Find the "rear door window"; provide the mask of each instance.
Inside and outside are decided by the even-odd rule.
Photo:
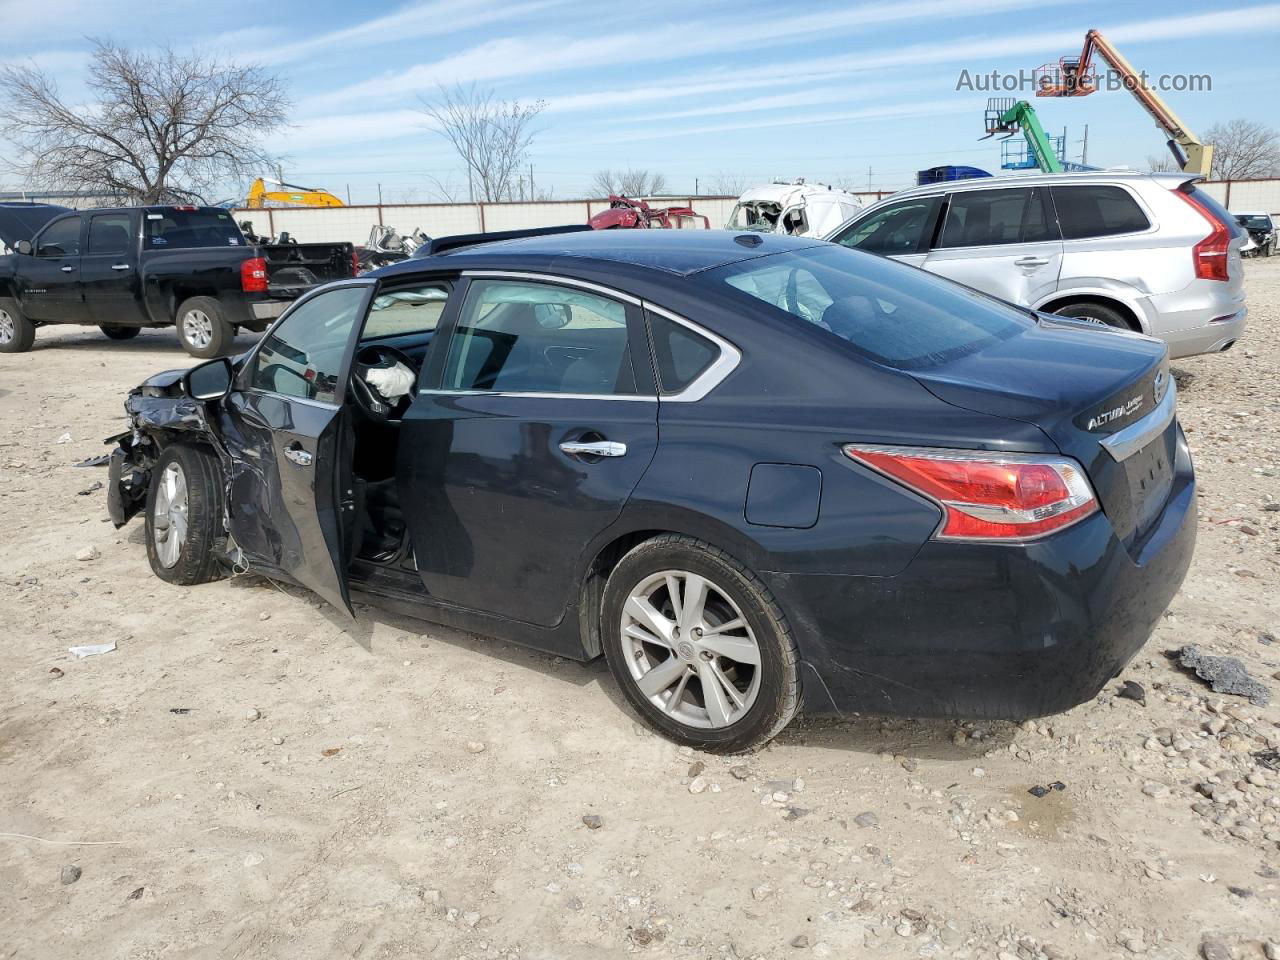
[[[634,395],[637,391],[629,345],[628,308],[618,301],[580,290],[549,284],[500,280],[476,280],[470,284],[459,320],[450,341],[442,386],[449,390],[515,393],[599,395]]]
[[[87,242],[87,255],[117,255],[127,253],[130,246],[130,216],[126,214],[102,214],[91,217]]]
[[[658,314],[650,312],[649,319],[661,392],[668,395],[678,393],[694,382],[719,356],[720,348],[714,343],[685,326]]]
[[[81,218],[77,216],[57,221],[49,226],[40,236],[36,245],[35,255],[39,257],[49,257],[53,258],[79,255],[81,224]]]
[[[963,191],[952,194],[949,199],[946,217],[938,247],[945,248],[1004,245],[1037,242],[1054,239],[1045,207],[1044,189],[1031,188],[1006,188],[1000,189]]]
[[[1098,184],[1081,184],[1077,185],[1051,187],[1063,238],[1069,240],[1101,237],[1145,231],[1151,225],[1144,212],[1127,190],[1119,186]]]
[[[856,221],[832,239],[844,246],[887,256],[912,254],[926,251],[931,238],[940,201],[937,196],[910,199],[894,203],[869,214],[866,218]]]
[[[193,208],[174,208],[148,211],[145,216],[145,236],[147,249],[161,249],[240,246],[246,243],[244,236],[229,213],[220,210]]]

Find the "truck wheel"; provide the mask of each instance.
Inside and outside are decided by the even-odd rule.
[[[174,443],[163,450],[152,469],[146,503],[145,522],[147,554],[153,573],[166,582],[182,585],[205,583],[219,578],[220,570],[214,551],[222,516],[222,485],[220,464],[207,450]]]
[[[24,316],[14,299],[2,298],[0,302],[0,353],[19,353],[29,351],[34,341],[35,333],[34,325]]]
[[[129,327],[100,325],[101,331],[110,339],[120,341],[130,340],[136,337],[140,332],[141,327]]]
[[[230,349],[234,339],[234,328],[224,317],[221,303],[212,297],[195,296],[183,302],[177,311],[176,324],[180,343],[186,352],[195,357],[205,359],[221,356]]]

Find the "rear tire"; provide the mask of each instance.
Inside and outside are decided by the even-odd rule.
[[[184,350],[191,356],[203,359],[213,358],[224,355],[231,348],[235,333],[233,326],[225,319],[222,306],[218,300],[210,297],[196,296],[184,301],[178,309],[176,319],[179,340]]]
[[[140,332],[141,327],[132,327],[100,325],[100,329],[106,337],[112,340],[121,341],[126,341],[135,338]]]
[[[35,327],[22,313],[16,301],[8,298],[0,298],[0,353],[18,353],[30,351],[35,337]]]
[[[801,696],[797,650],[788,620],[763,581],[723,550],[686,536],[665,534],[641,543],[622,558],[605,583],[601,607],[601,632],[607,664],[627,699],[652,728],[677,743],[716,753],[738,753],[761,746],[779,733],[797,713]],[[680,625],[671,590],[681,594],[679,607],[699,595],[698,612]],[[653,630],[640,627],[644,622],[656,625]]]
[[[145,525],[147,553],[152,570],[161,580],[180,585],[205,583],[219,578],[222,572],[215,555],[222,521],[222,485],[220,464],[206,449],[174,443],[163,450],[152,469],[146,502]]]
[[[1068,317],[1085,320],[1124,330],[1134,330],[1133,326],[1123,314],[1114,308],[1092,302],[1067,303],[1055,309],[1054,313]]]

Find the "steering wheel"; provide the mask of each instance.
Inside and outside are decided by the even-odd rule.
[[[407,394],[394,401],[389,401],[364,379],[370,371],[381,369],[388,369],[400,363],[416,374],[418,369],[413,360],[401,350],[391,346],[374,344],[360,347],[356,354],[351,381],[351,393],[357,408],[365,417],[378,423],[398,421],[410,403],[411,394]]]

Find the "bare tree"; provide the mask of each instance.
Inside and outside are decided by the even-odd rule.
[[[1154,173],[1165,172],[1176,172],[1178,168],[1171,154],[1167,153],[1163,154],[1147,154],[1146,161],[1149,171]]]
[[[708,188],[713,195],[738,197],[751,186],[753,181],[748,177],[738,174],[732,174],[721,171],[713,175],[708,181]]]
[[[255,66],[246,66],[195,53],[179,53],[167,47],[153,53],[136,53],[104,41],[95,41],[86,84],[91,92],[87,103],[68,104],[60,95],[55,80],[34,66],[9,65],[0,70],[0,131],[25,155],[13,168],[31,183],[88,194],[119,196],[133,202],[202,201],[214,190],[242,180],[274,162],[260,147],[260,137],[286,124],[289,100],[279,79]]]
[[[1280,136],[1274,128],[1242,118],[1215,124],[1203,132],[1203,141],[1214,146],[1211,176],[1215,179],[1241,179],[1275,176],[1280,170]]]
[[[667,189],[665,175],[647,170],[627,168],[619,171],[604,169],[597,171],[590,187],[590,191],[601,198],[615,193],[631,197],[638,197],[659,195]]]
[[[482,91],[473,84],[469,88],[459,85],[449,88],[442,85],[435,99],[421,98],[422,110],[454,148],[463,162],[467,173],[469,198],[473,201],[500,201],[515,199],[520,175],[526,165],[530,146],[536,133],[532,124],[547,104],[542,100],[523,105],[517,100],[498,100],[492,91]]]

